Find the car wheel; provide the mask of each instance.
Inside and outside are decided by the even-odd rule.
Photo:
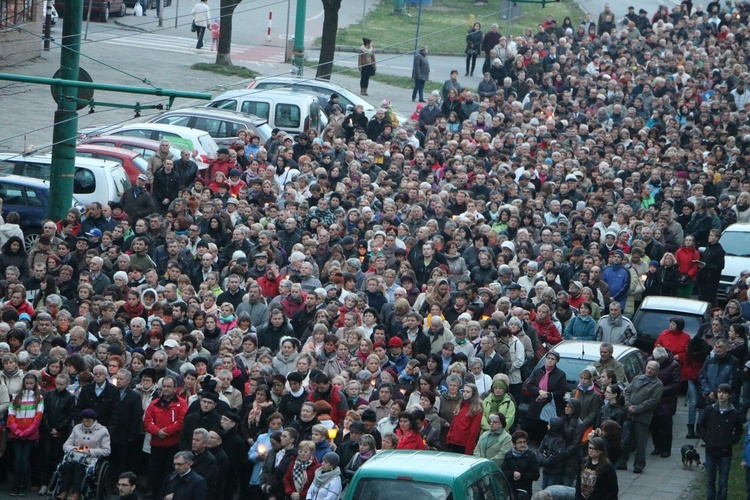
[[[29,252],[33,246],[38,240],[40,236],[40,231],[36,230],[24,230],[24,244],[27,252]]]
[[[101,21],[106,23],[109,19],[110,15],[109,4],[108,4],[104,6],[104,9],[101,15]]]

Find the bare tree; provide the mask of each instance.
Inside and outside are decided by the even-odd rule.
[[[338,27],[339,12],[342,0],[321,0],[324,8],[324,19],[320,54],[316,76],[330,81],[335,53],[336,40]]]
[[[221,0],[220,5],[220,33],[217,51],[216,64],[221,65],[232,66],[231,56],[232,24],[233,14],[237,6],[242,0]]]

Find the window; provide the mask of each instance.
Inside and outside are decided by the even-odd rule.
[[[453,498],[452,492],[449,486],[441,484],[396,479],[378,478],[371,478],[363,478],[357,483],[353,498],[360,500],[390,500],[394,498],[394,492],[399,492],[398,498],[407,498],[410,500],[447,500]],[[482,497],[474,497],[478,499]]]
[[[252,101],[244,101],[240,110],[243,113],[255,115],[263,119],[269,120],[270,112],[270,104],[266,102]]]
[[[275,115],[275,125],[279,128],[299,128],[301,123],[300,109],[297,105],[283,104],[277,104]]]
[[[131,183],[127,174],[123,166],[117,166],[112,169],[111,172],[112,179],[115,187],[115,191],[117,198],[121,198],[125,190],[131,187]]]
[[[220,100],[222,101],[217,101],[209,104],[209,107],[214,108],[220,109],[237,110],[237,100]]]
[[[150,130],[140,129],[134,129],[132,130],[125,130],[113,133],[112,135],[123,136],[135,137],[148,139],[152,139],[152,134]]]
[[[160,123],[173,125],[184,126],[189,126],[189,122],[191,118],[190,116],[171,115],[163,117],[154,123]]]
[[[79,194],[93,194],[96,190],[96,180],[94,174],[89,170],[82,168],[76,168],[74,179],[74,193]]]
[[[498,472],[493,472],[492,477],[497,487],[497,496],[498,500],[508,500],[512,498],[510,486],[504,475]]]
[[[0,29],[10,27],[24,23],[33,21],[34,15],[34,9],[37,4],[32,0],[0,0]]]
[[[195,121],[195,128],[201,130],[208,132],[213,137],[221,138],[222,137],[228,137],[226,134],[226,122],[213,118],[201,117],[197,117]]]
[[[492,485],[491,476],[487,475],[478,481],[469,486],[467,498],[470,500],[495,500],[495,494]]]

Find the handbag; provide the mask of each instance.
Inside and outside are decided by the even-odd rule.
[[[554,401],[554,397],[550,394],[551,400],[546,404],[545,404],[541,411],[540,416],[540,420],[549,423],[552,417],[557,417],[557,410]]]
[[[193,19],[191,26],[191,32],[197,32],[197,26],[194,20]]]

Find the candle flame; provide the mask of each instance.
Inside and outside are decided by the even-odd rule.
[[[328,430],[328,438],[332,440],[336,438],[338,431],[338,429],[336,428],[332,428]]]
[[[258,451],[260,454],[264,454],[267,450],[266,446],[263,444],[259,444],[258,449]]]

